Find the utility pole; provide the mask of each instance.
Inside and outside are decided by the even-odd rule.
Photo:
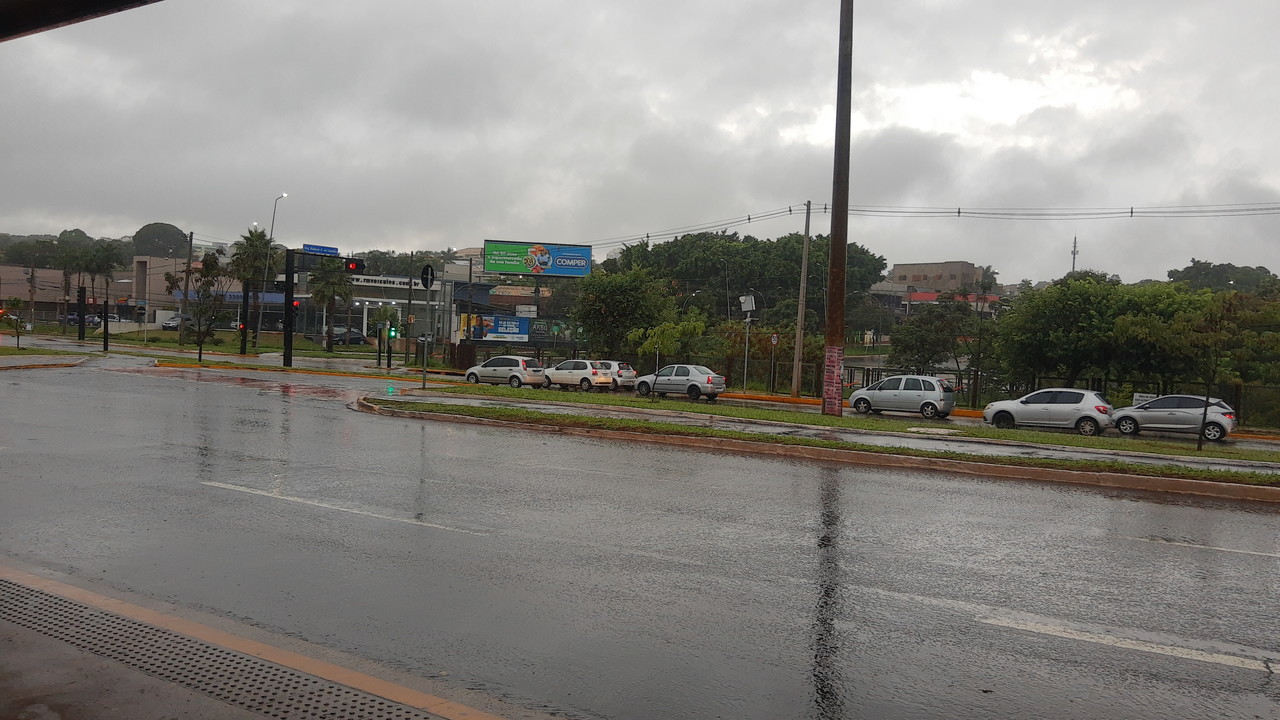
[[[846,255],[847,251],[851,130],[851,90],[853,27],[853,0],[841,0],[840,9],[836,112],[836,131],[833,176],[833,193],[827,293],[822,411],[824,415],[841,416],[843,407],[843,361],[845,313]]]
[[[29,286],[29,322],[33,332],[35,327],[35,313],[36,291],[36,269],[33,259],[29,268],[28,284]],[[0,296],[0,300],[4,299]]]
[[[1078,253],[1078,245],[1077,238],[1073,235],[1073,245],[1071,253],[1072,257],[1072,262],[1071,271],[1074,273],[1076,269],[1076,260]]]
[[[803,342],[803,327],[805,315],[805,306],[807,290],[807,268],[810,238],[811,201],[806,201],[805,224],[798,306],[792,376],[791,397],[799,397],[800,391]]]

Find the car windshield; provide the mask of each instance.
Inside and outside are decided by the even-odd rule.
[[[696,374],[707,375],[714,375],[717,373],[704,366],[700,366],[696,365],[691,367],[692,372]]]

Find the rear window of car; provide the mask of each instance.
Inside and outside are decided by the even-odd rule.
[[[715,375],[716,373],[708,368],[703,366],[692,366],[691,370],[696,374],[703,375]]]
[[[522,365],[527,369],[535,370],[543,368],[542,364],[537,359],[529,358],[522,360]]]
[[[938,383],[941,388],[942,392],[950,393],[954,393],[954,386],[948,381],[944,379],[938,379]]]
[[[595,361],[589,363],[592,368],[598,370],[606,370],[611,369],[607,363]]]
[[[617,364],[617,369],[621,371],[632,371],[631,366],[627,363],[623,362]]]

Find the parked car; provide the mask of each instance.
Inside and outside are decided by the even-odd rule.
[[[545,387],[558,386],[562,388],[577,387],[584,391],[595,389],[607,391],[613,388],[613,377],[611,372],[603,362],[575,359],[568,359],[545,371]]]
[[[334,326],[333,331],[333,341],[335,345],[354,345],[369,344],[367,337],[361,332],[355,329],[351,329],[341,326]],[[305,338],[323,346],[326,342],[326,329],[322,329],[316,333],[304,335]]]
[[[857,413],[879,412],[886,410],[919,413],[926,418],[946,418],[954,408],[954,389],[946,379],[930,376],[902,375],[889,377],[853,392],[849,398],[849,404]]]
[[[608,360],[601,360],[600,362],[607,366],[613,374],[612,390],[617,390],[621,388],[625,388],[634,389],[636,380],[638,374],[627,362]]]
[[[1050,388],[1036,391],[1016,400],[1004,400],[988,404],[983,411],[983,421],[999,428],[1008,429],[1021,425],[1046,427],[1073,428],[1082,435],[1089,436],[1097,435],[1113,424],[1111,404],[1100,394],[1093,391],[1071,388]]]
[[[162,330],[178,330],[180,325],[192,326],[193,320],[190,315],[176,314],[162,322],[161,327]]]
[[[480,364],[469,368],[465,375],[468,382],[475,383],[483,382],[500,384],[505,383],[516,389],[524,385],[539,387],[545,382],[544,368],[536,358],[520,356],[495,356]]]
[[[1221,441],[1237,427],[1235,411],[1223,401],[1217,398],[1209,398],[1206,413],[1206,399],[1202,396],[1180,395],[1165,395],[1138,405],[1114,410],[1114,424],[1119,432],[1126,435],[1133,435],[1143,430],[1201,433],[1206,440]]]
[[[677,393],[686,394],[692,401],[704,396],[710,401],[725,391],[725,378],[704,366],[685,364],[673,364],[661,368],[657,373],[643,376],[636,380],[636,392],[641,396],[647,396],[652,392],[664,397],[669,393]]]
[[[101,323],[101,318],[96,314],[91,313],[85,315],[84,322],[85,326],[90,327],[98,327]],[[79,325],[79,314],[73,312],[66,315],[66,323],[69,325]]]

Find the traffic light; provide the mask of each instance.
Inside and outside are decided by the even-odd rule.
[[[353,257],[344,259],[344,266],[345,272],[355,274],[365,274],[365,259]]]
[[[237,326],[238,331],[243,332],[245,329],[245,323],[241,322],[242,323],[238,323],[238,328]]]
[[[395,339],[398,335],[398,328],[394,325],[390,325],[388,328],[388,338]]]
[[[294,300],[292,304],[294,308],[296,308],[300,307],[300,301],[298,300]]]

